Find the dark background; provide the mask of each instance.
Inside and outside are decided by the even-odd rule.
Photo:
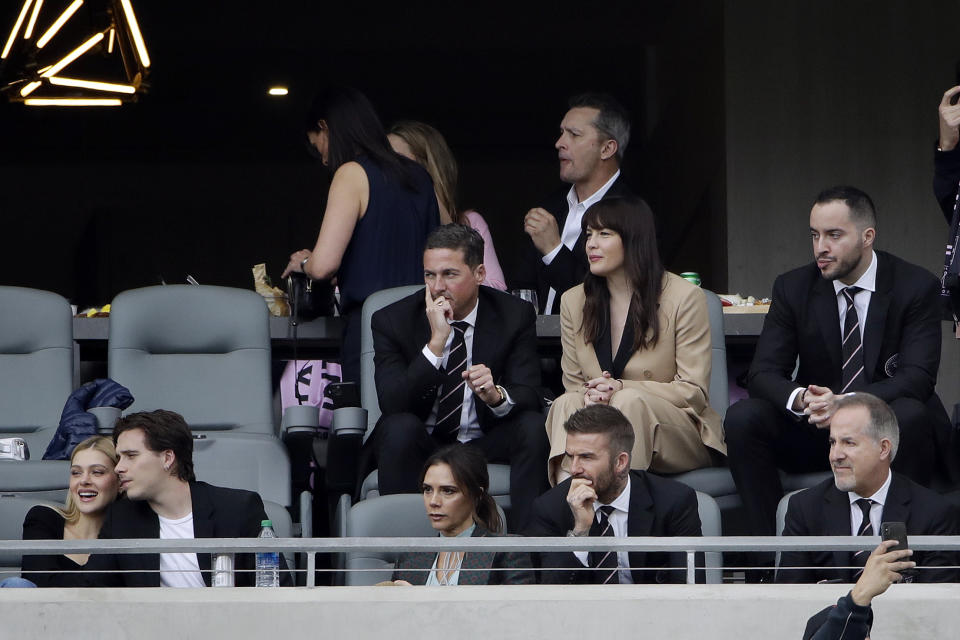
[[[304,149],[303,112],[314,90],[323,83],[357,85],[375,104],[385,124],[404,117],[433,123],[447,137],[461,165],[460,204],[480,210],[488,222],[509,281],[521,245],[523,213],[561,190],[554,143],[569,95],[588,90],[608,91],[623,101],[633,115],[633,134],[622,171],[628,184],[650,202],[660,221],[663,260],[674,271],[700,271],[705,286],[722,291],[727,285],[724,76],[724,3],[717,0],[607,3],[593,7],[561,3],[485,4],[477,8],[447,3],[374,5],[295,1],[248,4],[208,1],[193,3],[133,2],[152,60],[149,93],[135,104],[99,109],[38,108],[0,103],[0,283],[55,290],[81,306],[105,303],[125,288],[182,281],[188,272],[202,283],[252,287],[251,265],[263,261],[276,279],[293,250],[314,246],[330,176]],[[22,2],[0,1],[0,28],[5,42]],[[72,21],[78,43],[98,18],[84,9]],[[52,20],[67,0],[46,0],[40,22]],[[273,83],[291,88],[285,99],[265,95]],[[99,61],[93,77],[109,81],[105,68],[116,60]]]

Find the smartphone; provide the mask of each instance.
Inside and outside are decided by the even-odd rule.
[[[883,541],[892,540],[896,540],[897,544],[888,549],[888,552],[898,550],[909,549],[908,545],[906,529],[904,522],[883,522],[881,525],[881,536]],[[916,569],[908,569],[900,572],[905,581],[912,581],[917,575]]]
[[[346,407],[360,407],[360,402],[359,391],[355,382],[340,382],[329,384],[325,390],[325,395],[333,401],[334,409]]]

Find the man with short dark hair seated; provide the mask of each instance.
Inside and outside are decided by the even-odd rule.
[[[790,497],[783,536],[878,536],[883,522],[904,522],[908,535],[956,535],[960,532],[956,509],[938,494],[889,469],[897,453],[900,432],[895,414],[882,400],[870,394],[858,392],[838,397],[829,430],[831,478]],[[789,551],[783,552],[777,582],[808,583],[826,580],[853,582],[858,578],[870,551],[851,552],[841,551]],[[916,580],[920,582],[957,582],[956,562],[956,553],[948,551],[915,552],[913,559],[920,568]]]
[[[565,455],[572,475],[536,500],[530,525],[524,531],[524,535],[532,537],[565,536],[573,537],[596,536],[636,537],[653,536],[701,536],[701,528],[695,491],[675,481],[659,477],[640,470],[629,470],[635,435],[633,427],[620,410],[596,403],[579,410],[570,416],[564,426],[566,433]],[[616,553],[612,552],[541,552],[542,582],[564,584],[599,584],[685,582],[685,553]]]
[[[536,314],[532,304],[484,285],[483,238],[469,226],[450,224],[438,228],[428,236],[423,257],[425,288],[378,311],[372,317],[376,384],[382,416],[373,435],[379,470],[380,494],[420,492],[419,473],[429,455],[440,446],[460,441],[479,447],[490,461],[510,463],[511,514],[507,521],[512,532],[525,524],[533,500],[546,488],[546,465],[548,446],[539,392],[540,374],[535,330]]]
[[[267,519],[261,498],[256,492],[218,487],[196,480],[193,468],[193,437],[182,416],[172,411],[159,410],[131,414],[120,419],[114,429],[114,439],[119,460],[115,468],[124,497],[113,503],[106,513],[99,539],[258,538],[262,521]],[[156,587],[202,587],[211,585],[211,555],[207,553],[150,553],[146,554],[92,554],[89,564],[91,586]],[[236,554],[234,567],[236,586],[251,586],[255,583],[254,554]],[[281,584],[292,584],[281,555]]]

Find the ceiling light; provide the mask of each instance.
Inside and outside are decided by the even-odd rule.
[[[95,45],[101,41],[104,37],[103,33],[98,33],[82,44],[42,74],[42,77],[51,77],[74,61]]]
[[[31,3],[31,0],[25,0],[20,13],[4,47],[2,53],[0,53],[0,59],[6,59],[18,32],[25,18],[27,12]]]
[[[129,27],[134,41],[141,64],[146,68],[150,66],[150,59],[132,7],[129,0],[120,0]]]
[[[36,44],[37,48],[43,48],[54,36],[59,30],[80,7],[83,4],[83,0],[75,0],[57,19],[38,40]]]
[[[70,78],[56,77],[50,77],[49,80],[51,84],[57,85],[91,89],[95,90],[117,92],[131,94],[135,94],[135,87],[131,85],[118,84]]]
[[[30,106],[118,106],[122,105],[122,101],[117,98],[101,98],[97,99],[87,98],[34,98],[24,100],[24,104]]]
[[[272,96],[284,96],[288,95],[288,88],[280,86],[273,87],[269,87],[268,94]]]
[[[43,3],[43,0],[35,0],[32,13],[26,29],[23,36],[25,40],[32,37],[33,32],[40,9]]]
[[[20,95],[23,97],[25,97],[31,93],[42,84],[40,81],[33,81],[24,86],[22,90],[21,88]]]

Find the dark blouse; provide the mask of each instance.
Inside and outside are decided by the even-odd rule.
[[[63,554],[57,555],[25,555],[22,559],[22,577],[33,582],[39,587],[69,587],[86,586],[86,576],[82,573],[60,573],[64,571],[84,571],[86,566],[78,564]],[[22,539],[27,540],[63,540],[65,521],[61,514],[50,507],[39,505],[30,509],[24,520]],[[35,571],[41,573],[27,573]]]

